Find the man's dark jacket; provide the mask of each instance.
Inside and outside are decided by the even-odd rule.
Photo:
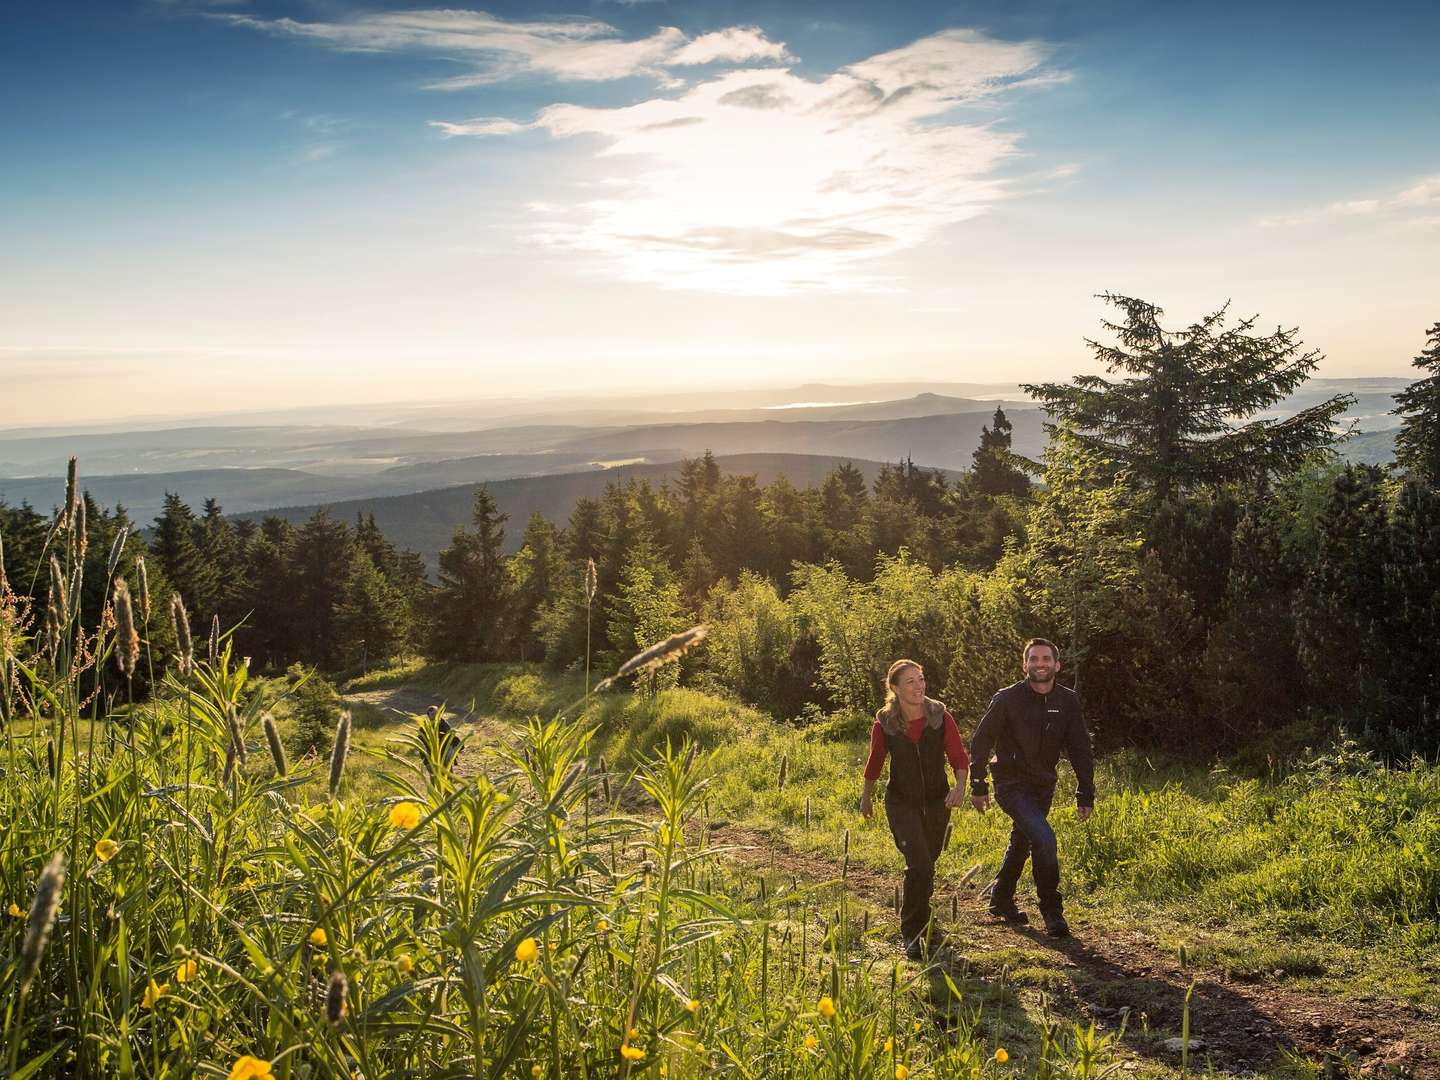
[[[1081,806],[1093,806],[1095,796],[1093,758],[1089,733],[1083,720],[1079,697],[1073,690],[1056,683],[1048,694],[1036,693],[1025,679],[996,693],[976,729],[970,748],[970,774],[972,795],[988,795],[987,769],[992,772],[997,786],[1018,782],[1053,787],[1057,781],[1057,762],[1064,751],[1077,776],[1076,802]],[[996,759],[991,767],[992,751]]]

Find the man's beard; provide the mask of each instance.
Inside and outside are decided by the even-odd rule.
[[[1053,681],[1055,674],[1053,670],[1042,676],[1037,673],[1032,673],[1028,674],[1027,678],[1030,683],[1045,683]]]

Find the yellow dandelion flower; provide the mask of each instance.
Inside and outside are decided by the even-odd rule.
[[[893,1052],[894,1047],[894,1041],[893,1037],[888,1037],[885,1041],[883,1049],[887,1053]]]
[[[694,1047],[695,1054],[704,1055],[706,1052],[706,1048],[703,1042],[697,1042]]]
[[[311,933],[308,938],[310,944],[316,947],[323,947],[327,945],[328,941],[328,937],[326,932],[322,927],[317,927]]]
[[[697,1013],[700,1007],[701,1002],[697,999],[690,999],[685,1006],[686,1010],[692,1014]]]
[[[537,1078],[541,1076],[543,1071],[541,1065],[537,1064],[531,1066],[531,1076]]]
[[[996,1049],[994,1055],[994,1059],[997,1063],[1004,1064],[1009,1060],[1009,1055],[1005,1048],[1001,1047]]]
[[[802,1044],[806,1050],[814,1050],[818,1045],[818,1038],[813,1034],[808,1034],[802,1039]]]
[[[410,974],[414,967],[413,958],[408,954],[401,954],[396,961],[397,968],[403,974]]]
[[[106,838],[97,842],[94,849],[94,853],[99,861],[104,862],[108,861],[113,858],[119,849],[118,843],[112,839]]]
[[[630,1027],[627,1031],[627,1040],[632,1040],[638,1038],[639,1034],[638,1028]]]
[[[626,1043],[621,1046],[621,1055],[625,1060],[636,1062],[643,1060],[646,1056],[646,1052],[643,1048],[634,1047]]]
[[[158,1000],[167,994],[170,988],[168,983],[157,984],[154,979],[151,979],[143,994],[142,1001],[143,1008],[153,1009]]]
[[[832,998],[828,995],[821,997],[818,1003],[818,1010],[822,1016],[828,1020],[835,1017],[837,1010]]]
[[[515,951],[515,959],[522,963],[533,962],[539,955],[538,943],[534,937],[527,937],[517,944]]]
[[[10,916],[15,917],[24,917],[25,913],[13,900],[9,905],[7,911]]]
[[[198,963],[192,959],[181,961],[175,972],[175,979],[177,983],[184,984],[198,979]]]
[[[407,830],[412,829],[418,825],[422,817],[420,807],[413,802],[405,801],[396,804],[391,807],[388,816],[389,824],[393,827]]]
[[[598,931],[603,934],[608,930],[609,926],[608,921],[604,919],[600,919],[597,924]]]
[[[922,1022],[918,1020],[915,1020],[912,1026],[913,1033],[919,1033],[922,1028]]]
[[[227,1080],[274,1080],[270,1062],[250,1055],[244,1055],[237,1060],[230,1071]]]
[[[909,1073],[908,1067],[902,1063],[897,1063],[894,1074],[896,1080],[907,1080]]]

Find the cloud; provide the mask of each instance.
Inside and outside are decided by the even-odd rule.
[[[430,89],[454,91],[493,84],[524,75],[541,75],[565,81],[607,81],[643,74],[668,84],[673,81],[666,67],[781,60],[787,57],[784,44],[770,41],[758,27],[735,27],[690,38],[675,27],[661,27],[647,37],[624,41],[614,26],[600,20],[578,17],[525,21],[507,20],[479,10],[413,10],[365,14],[334,22],[304,22],[290,18],[270,19],[238,14],[214,16],[234,25],[285,37],[305,39],[349,52],[427,52],[462,60],[471,70],[427,84]]]
[[[446,136],[500,136],[514,134],[529,129],[532,125],[523,124],[504,118],[478,118],[461,122],[430,121],[430,125],[442,131]]]
[[[816,289],[894,288],[877,266],[877,261],[923,244],[948,226],[976,217],[1014,193],[997,170],[1018,153],[1020,136],[989,122],[959,122],[955,108],[985,102],[1015,85],[1032,84],[1048,54],[1042,44],[997,42],[970,31],[947,31],[812,80],[787,69],[753,68],[721,72],[678,93],[616,108],[553,104],[513,130],[540,129],[561,140],[589,135],[582,152],[594,154],[591,190],[561,213],[552,208],[535,232],[542,245],[589,254],[611,273],[665,287],[774,295]],[[452,124],[453,134],[500,134],[496,121],[481,121],[479,132]]]
[[[1440,175],[1423,178],[1392,195],[1376,198],[1342,200],[1285,214],[1263,217],[1258,224],[1263,228],[1279,228],[1296,227],[1347,218],[1371,218],[1398,222],[1411,227],[1427,227],[1438,219],[1428,216],[1425,212],[1440,206]]]

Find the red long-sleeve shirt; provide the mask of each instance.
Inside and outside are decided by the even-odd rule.
[[[969,759],[952,713],[945,711],[942,722],[942,734],[945,753],[958,780],[964,778],[968,771]],[[877,720],[872,726],[869,755],[864,770],[865,781],[873,782],[879,779],[888,750],[885,732]],[[910,721],[906,735],[912,742],[919,743],[926,719],[923,715]]]

